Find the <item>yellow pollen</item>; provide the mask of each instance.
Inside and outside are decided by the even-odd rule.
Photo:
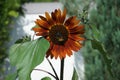
[[[63,41],[65,40],[61,37],[57,39],[59,40],[57,41]]]

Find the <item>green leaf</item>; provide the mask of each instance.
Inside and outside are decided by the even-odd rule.
[[[17,44],[18,43],[22,43],[26,42],[31,41],[31,37],[29,36],[23,36],[22,38],[17,40],[15,43]]]
[[[92,36],[96,39],[99,39],[100,35],[100,33],[97,28],[96,26],[92,25],[93,26],[89,25],[91,28],[94,35]]]
[[[111,66],[112,60],[108,58],[107,54],[108,54],[106,50],[104,48],[103,44],[96,40],[91,40],[92,45],[93,49],[97,49],[101,54],[103,58],[109,72],[112,77],[113,75],[111,70],[112,68]]]
[[[6,80],[16,80],[17,74],[17,72],[14,73],[10,74],[8,74],[5,79]]]
[[[45,77],[40,80],[51,80],[51,78],[49,77]]]
[[[74,67],[73,77],[72,75],[72,80],[78,80],[78,75]]]
[[[48,41],[43,38],[38,38],[40,39],[35,40],[22,43],[16,44],[13,45],[10,49],[10,56],[9,54],[10,61],[12,65],[16,66],[18,73],[19,80],[30,80],[30,74],[32,70],[33,69],[43,61],[45,55],[47,50],[48,50],[49,46],[49,45]]]
[[[8,14],[13,17],[17,17],[18,16],[18,12],[17,12],[13,10],[11,10],[11,12],[10,10]]]

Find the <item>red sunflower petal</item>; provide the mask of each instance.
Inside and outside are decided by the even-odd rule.
[[[61,46],[59,46],[58,52],[59,50],[58,54],[60,59],[62,59],[63,56],[62,55],[63,51],[64,52]]]
[[[80,20],[76,20],[76,16],[74,16],[69,18],[65,21],[65,25],[70,29],[77,25],[79,25],[77,24],[81,21]]]
[[[48,30],[43,29],[39,27],[35,28],[32,28],[33,32],[34,30],[36,34],[38,36],[47,36],[48,34]]]
[[[70,33],[69,38],[75,41],[82,41],[86,39],[82,37],[79,36],[81,35],[71,35]]]
[[[47,59],[49,56],[51,59],[55,56],[53,56],[51,50],[49,49],[46,54]]]
[[[42,29],[41,27],[40,27],[35,27],[31,29],[34,30],[36,32],[43,32],[41,31],[46,32],[49,30]]]
[[[61,10],[59,8],[57,13],[58,23],[61,23]]]
[[[59,23],[59,16],[58,18],[59,14],[59,13],[57,9],[53,12],[54,14],[53,13],[56,23]]]
[[[57,59],[59,57],[61,59],[66,57],[66,50],[64,46],[58,45],[54,45],[53,50],[52,48],[52,52],[55,58]]]
[[[45,15],[47,20],[50,25],[53,25],[54,23],[54,22],[48,12],[45,12]]]
[[[71,17],[66,20],[64,25],[67,26],[69,26],[71,21],[72,21],[73,17],[74,16]]]
[[[54,56],[51,51],[53,48],[53,44],[54,43],[50,42],[50,47],[46,54],[46,57],[49,57],[49,55],[52,59]]]
[[[45,17],[41,16],[39,16],[42,20],[47,21],[47,19]]]
[[[63,23],[66,17],[66,10],[65,8],[61,16],[61,23]]]
[[[54,12],[51,13],[52,18],[54,21],[55,23],[56,21],[56,17]]]
[[[42,29],[39,27],[34,28],[36,27],[32,28],[33,31],[38,32]]]
[[[57,50],[59,50],[59,46],[58,45],[54,45],[52,50],[51,51],[53,55],[55,58],[56,60],[58,56],[59,55],[59,51]]]
[[[70,38],[68,41],[70,44],[68,44],[71,49],[71,50],[76,51],[78,51],[82,46],[79,42],[71,40]]]
[[[70,31],[70,34],[83,34],[84,32],[84,26],[82,25],[78,25],[80,26],[76,26],[68,31]]]
[[[38,19],[34,22],[37,24],[42,28],[48,30],[50,26],[47,22],[39,19]]]
[[[70,43],[66,42],[65,45],[65,47],[64,47],[67,55],[70,56],[72,55],[72,51],[69,46]]]
[[[60,46],[60,59],[62,59],[66,57],[66,51],[64,46]]]
[[[55,21],[54,19],[54,21],[57,23],[58,21],[57,15],[57,11],[56,9],[53,13]]]
[[[68,27],[70,29],[71,29],[75,26],[79,24],[80,21],[78,20],[74,20],[73,22],[72,20]]]

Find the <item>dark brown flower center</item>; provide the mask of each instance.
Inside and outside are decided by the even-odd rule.
[[[52,26],[49,32],[49,36],[51,40],[54,44],[60,45],[64,45],[64,44],[68,39],[68,33],[69,35],[68,31],[64,25],[56,25]]]

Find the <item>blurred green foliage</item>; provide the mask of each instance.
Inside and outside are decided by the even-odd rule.
[[[118,0],[96,0],[96,2],[95,2],[97,6],[96,5],[97,9],[98,10],[95,10],[91,11],[91,14],[90,21],[95,24],[100,33],[100,36],[98,36],[98,39],[104,44],[106,49],[109,54],[108,54],[111,58],[113,60],[112,65],[112,70],[114,74],[115,79],[113,80],[119,80],[120,80],[120,75],[119,77],[120,71],[120,63],[119,65],[120,61],[120,33],[119,35],[120,31],[120,25],[119,27],[120,23],[120,1]],[[104,80],[112,80],[114,79],[111,79],[106,70],[103,71],[105,71],[104,74]],[[104,67],[104,64],[103,65]]]
[[[88,40],[85,43],[85,45],[83,49],[81,50],[85,60],[85,80],[116,80],[120,80],[120,75],[119,77],[120,71],[120,35],[120,0],[71,0],[63,1],[61,0],[66,8],[70,16],[71,15],[77,15],[80,20],[85,24],[86,24],[85,31],[86,29],[85,35],[87,39],[93,39],[94,38],[98,40],[104,45],[107,52],[108,52],[107,56],[112,59],[112,65],[111,63],[112,68],[112,72],[114,76],[114,79],[112,77],[109,73],[107,68],[106,70],[106,66],[104,60],[103,62],[103,58],[101,55],[98,51],[93,49],[90,41]],[[85,16],[85,18],[82,17],[84,12],[89,14],[87,15],[89,16]],[[84,23],[84,21],[86,21],[89,23]],[[90,29],[94,27],[95,27],[93,31],[93,29]],[[86,19],[87,18],[89,19]]]
[[[30,1],[39,2],[49,2],[58,1],[56,0],[32,0]]]
[[[2,73],[3,74],[5,69],[3,67],[4,61],[7,56],[8,56],[7,51],[7,47],[8,49],[7,44],[10,38],[9,37],[9,32],[11,29],[8,25],[12,24],[13,23],[12,19],[17,17],[19,14],[23,14],[22,8],[21,5],[22,4],[26,1],[22,0],[16,0],[18,1],[14,0],[0,0],[0,77]]]

